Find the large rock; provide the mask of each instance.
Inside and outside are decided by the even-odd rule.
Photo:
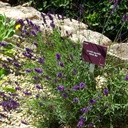
[[[103,45],[107,44],[112,41],[111,40],[105,36],[97,32],[92,31],[87,29],[88,26],[87,25],[83,23],[73,19],[71,21],[69,18],[65,18],[65,16],[63,20],[59,19],[62,17],[58,15],[50,15],[53,17],[53,21],[56,26],[61,27],[61,34],[62,36],[66,36],[67,32],[72,35],[71,38],[70,36],[71,40],[75,42],[79,40],[82,44],[83,41],[86,41],[91,42]],[[35,9],[31,7],[27,7],[19,6],[12,7],[5,3],[0,2],[0,12],[1,14],[5,14],[7,18],[15,20],[20,19],[25,19],[27,18],[31,20],[36,24],[40,26],[42,30],[46,29],[50,31],[53,29],[46,27],[49,26],[50,26],[51,22],[52,22],[49,17],[47,13],[47,15],[43,13],[42,14],[44,15],[47,25],[42,25],[43,21],[42,20],[41,13]]]
[[[119,60],[127,61],[128,63],[128,43],[118,43],[114,44],[110,46],[110,51],[109,49],[108,54],[115,57],[121,59]]]

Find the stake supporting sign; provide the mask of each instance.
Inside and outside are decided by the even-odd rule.
[[[83,44],[82,53],[82,57],[84,60],[85,61],[90,63],[90,65],[89,69],[90,73],[94,73],[95,65],[101,66],[104,67],[105,65],[106,56],[107,52],[107,47],[96,44],[89,42],[84,41]]]

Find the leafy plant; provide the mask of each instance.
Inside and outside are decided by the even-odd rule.
[[[14,27],[15,23],[16,22],[12,20],[9,22],[7,22],[6,16],[5,16],[1,14],[0,15],[0,41],[6,41],[4,40],[10,37],[14,35],[13,34],[15,33]]]

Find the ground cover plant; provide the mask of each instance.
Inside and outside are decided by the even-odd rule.
[[[41,30],[39,26],[35,25],[33,22],[28,19],[25,20],[19,19],[16,27],[17,31],[21,32],[20,37],[21,42],[17,44],[16,48],[19,47],[18,52],[22,53],[22,55],[17,57],[13,56],[9,56],[7,60],[2,66],[6,69],[9,62],[10,64],[8,68],[14,67],[14,71],[23,74],[25,78],[28,77],[27,83],[28,81],[30,84],[35,84],[35,88],[39,92],[36,94],[32,94],[29,90],[23,93],[27,96],[32,95],[33,98],[28,101],[26,101],[30,110],[30,113],[34,115],[36,120],[34,123],[38,128],[56,128],[62,126],[69,126],[72,128],[84,128],[91,127],[102,128],[102,127],[106,128],[127,127],[128,117],[128,64],[122,61],[119,61],[112,57],[108,56],[107,57],[106,65],[104,69],[100,67],[96,67],[94,77],[89,72],[89,63],[83,61],[81,54],[82,48],[80,42],[73,43],[70,39],[61,37],[60,30],[54,23],[51,16],[48,12],[49,19],[51,19],[51,23],[49,27],[51,27],[53,31],[52,33],[45,32]],[[7,98],[6,105],[3,101],[1,105],[7,110],[15,109],[20,105],[11,99]],[[106,81],[102,83],[102,86],[99,85],[95,78],[98,76],[102,77],[106,79]],[[23,43],[27,42],[32,47],[24,47]],[[46,15],[42,14],[43,21],[45,20],[45,16]],[[15,94],[15,89],[11,91]],[[11,103],[11,109],[8,103]],[[62,20],[63,16],[59,19]],[[68,36],[70,34],[67,32]],[[44,23],[46,25],[45,21]]]

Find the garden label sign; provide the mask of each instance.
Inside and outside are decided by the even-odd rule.
[[[98,65],[104,67],[105,65],[106,56],[107,52],[107,47],[99,45],[89,42],[84,41],[83,44],[82,53],[82,57],[84,60],[85,61],[91,63],[90,66],[90,72],[93,73],[94,71],[95,65]]]

